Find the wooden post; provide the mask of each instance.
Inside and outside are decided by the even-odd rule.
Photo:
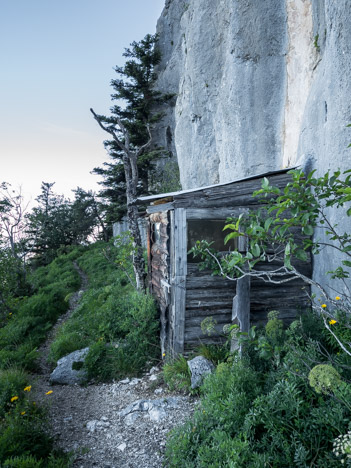
[[[245,276],[238,279],[237,282],[236,294],[233,299],[232,318],[232,323],[239,325],[240,331],[248,333],[250,328],[250,276]],[[247,249],[247,238],[243,236],[238,238],[238,250],[245,252]],[[239,349],[237,338],[233,338],[231,342],[231,351]],[[246,266],[245,271],[249,268]],[[240,348],[240,352],[242,351]]]
[[[175,356],[184,352],[185,309],[186,287],[187,261],[187,240],[186,217],[186,209],[180,208],[174,211],[173,241],[172,261],[173,262],[171,283],[172,287],[172,297],[173,333],[173,352]]]
[[[250,276],[246,276],[237,280],[237,291],[235,296],[233,300],[232,319],[232,323],[239,325],[240,332],[249,332],[250,326]],[[238,344],[236,338],[233,338],[231,342],[231,351],[238,349]]]

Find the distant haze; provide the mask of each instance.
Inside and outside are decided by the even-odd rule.
[[[54,191],[72,197],[71,189],[81,186],[85,189],[98,189],[98,177],[90,174],[90,170],[108,160],[102,143],[106,136],[93,119],[89,111],[92,106],[97,113],[108,114],[111,103],[110,80],[116,76],[113,67],[123,63],[122,51],[134,40],[139,41],[148,33],[155,33],[156,22],[164,5],[164,0],[106,0],[102,2],[97,0],[0,0],[0,182],[7,181],[16,186],[22,185],[25,195],[33,199],[39,194],[41,182],[55,182]]]

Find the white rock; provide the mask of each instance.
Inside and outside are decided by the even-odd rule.
[[[164,389],[163,391],[163,388],[157,388],[156,390],[155,388],[154,394],[159,394],[163,393]]]
[[[152,421],[159,422],[167,417],[167,415],[166,411],[162,408],[153,408],[148,412],[150,420]]]
[[[98,421],[94,420],[90,421],[89,421],[86,426],[88,430],[88,431],[93,432],[95,432],[97,425]]]
[[[129,426],[133,425],[138,418],[139,418],[140,414],[140,413],[135,412],[127,415],[124,420],[124,423]]]
[[[125,379],[120,381],[119,383],[122,384],[128,384],[130,381],[130,379],[128,378]]]
[[[156,381],[158,379],[157,375],[154,374],[150,376],[149,379],[151,381]]]
[[[123,452],[124,452],[127,446],[126,443],[124,443],[120,444],[118,447],[117,445],[117,449]]]
[[[149,372],[151,374],[153,374],[160,371],[160,369],[156,366],[155,366],[151,368]]]
[[[131,386],[134,386],[138,384],[141,380],[141,379],[134,378],[133,380],[129,382],[130,387]]]

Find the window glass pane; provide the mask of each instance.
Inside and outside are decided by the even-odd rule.
[[[209,220],[205,219],[203,220],[188,220],[187,225],[187,247],[188,251],[193,247],[198,240],[205,240],[213,243],[211,247],[218,251],[223,251],[234,250],[237,246],[237,239],[233,239],[226,244],[223,243],[226,236],[230,231],[223,231],[225,224],[225,220]],[[194,259],[191,253],[188,257],[188,262],[192,263],[196,263],[201,261],[199,257]]]

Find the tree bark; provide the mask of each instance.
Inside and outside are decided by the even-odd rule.
[[[139,179],[138,175],[137,158],[151,143],[151,135],[148,127],[150,139],[145,145],[137,149],[130,149],[130,135],[120,119],[117,119],[119,129],[122,133],[124,137],[124,143],[118,136],[115,129],[104,126],[99,116],[95,113],[93,109],[90,110],[101,128],[112,136],[117,145],[123,153],[123,161],[126,183],[127,211],[129,229],[133,238],[134,247],[133,260],[133,266],[136,278],[137,289],[142,290],[146,290],[146,280],[145,263],[143,255],[143,250],[140,231],[138,221],[138,211],[135,203],[137,196],[137,188]]]

